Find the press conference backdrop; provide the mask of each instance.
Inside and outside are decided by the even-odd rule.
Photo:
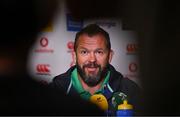
[[[73,52],[73,46],[75,35],[80,30],[87,25],[91,23],[95,23],[108,32],[110,36],[112,48],[114,52],[113,58],[111,64],[115,67],[117,71],[121,72],[124,76],[130,79],[139,84],[139,74],[138,51],[138,43],[136,39],[136,35],[133,31],[129,30],[123,30],[121,19],[113,18],[91,19],[85,20],[73,18],[71,14],[66,7],[65,3],[61,3],[61,6],[59,7],[59,11],[56,16],[54,21],[50,22],[47,28],[46,28],[39,34],[36,42],[31,49],[29,53],[29,60],[27,68],[31,76],[36,77],[35,81],[36,80],[42,82],[47,83],[51,82],[54,76],[58,75],[66,71],[75,63]]]

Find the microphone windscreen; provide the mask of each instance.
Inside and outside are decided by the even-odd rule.
[[[90,101],[95,104],[103,110],[106,110],[104,111],[108,110],[108,102],[105,96],[101,94],[95,94],[90,97]]]
[[[123,101],[126,100],[127,100],[127,95],[123,94],[125,93],[119,92],[115,92],[112,97],[112,104],[115,110],[117,109],[119,104],[123,104]]]

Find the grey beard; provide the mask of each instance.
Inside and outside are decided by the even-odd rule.
[[[82,69],[78,64],[76,64],[77,66],[77,70],[80,76],[85,83],[90,87],[96,86],[98,84],[103,80],[106,75],[108,70],[107,69],[108,64],[106,67],[102,72],[102,70],[101,66],[96,64],[97,63],[89,63],[91,64],[84,65]],[[92,66],[99,68],[99,70],[96,76],[94,75],[86,75],[85,71],[85,67],[89,67]]]

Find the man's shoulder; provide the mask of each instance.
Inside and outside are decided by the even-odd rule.
[[[110,66],[111,72],[110,84],[112,84],[116,90],[117,88],[120,89],[139,89],[139,88],[138,84],[133,81],[132,80],[128,78],[123,76],[120,72],[116,71],[114,67],[112,66]]]
[[[120,73],[119,72],[117,73],[118,77],[116,77],[118,87],[120,88],[118,89],[124,90],[124,89],[129,91],[136,90],[140,90],[140,88],[138,84],[132,80],[127,77],[125,77]]]
[[[65,80],[69,79],[69,74],[68,76],[67,72],[60,74],[56,76],[53,78],[53,82],[56,82]]]
[[[134,90],[140,90],[140,89],[139,85],[135,82],[126,77],[123,77],[121,81],[122,87],[122,88]]]
[[[62,81],[70,80],[72,71],[74,70],[75,66],[73,66],[70,68],[65,72],[56,76],[53,78],[53,82],[57,82]]]
[[[73,67],[69,68],[66,72],[61,74],[54,77],[52,81],[49,85],[51,86],[49,87],[60,89],[64,89],[64,91],[66,91],[70,83],[71,79],[71,73],[75,67],[74,65]]]
[[[63,73],[59,75],[54,77],[52,81],[49,85],[53,88],[62,89],[66,90],[66,89],[68,86],[70,82],[70,77],[68,77],[67,73]]]

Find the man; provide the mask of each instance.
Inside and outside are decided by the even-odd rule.
[[[109,107],[108,112],[110,114],[115,115],[115,111],[117,110],[117,106],[123,102],[123,100],[128,100],[129,103],[133,105],[135,110],[137,109],[138,103],[139,93],[139,89],[137,85],[133,82],[127,78],[123,78],[122,74],[115,70],[115,69],[110,63],[113,55],[113,51],[111,49],[111,45],[109,35],[108,33],[97,25],[95,24],[91,24],[86,27],[76,34],[74,48],[75,53],[76,57],[76,65],[70,68],[67,72],[60,75],[56,76],[51,84],[54,87],[60,89],[64,89],[64,90],[67,94],[75,96],[80,95],[83,99],[88,100],[90,99],[92,95],[97,94],[102,94],[107,98]]]
[[[66,95],[62,92],[57,92],[49,87],[42,85],[35,81],[29,76],[26,68],[29,48],[31,47],[39,31],[40,31],[51,21],[56,8],[59,2],[55,0],[38,0],[40,1],[32,0],[2,0],[0,9],[1,13],[2,20],[1,25],[2,31],[0,41],[0,94],[1,92],[0,101],[0,115],[62,115],[104,115],[96,106],[77,98],[72,98]],[[81,103],[81,105],[78,104]]]

